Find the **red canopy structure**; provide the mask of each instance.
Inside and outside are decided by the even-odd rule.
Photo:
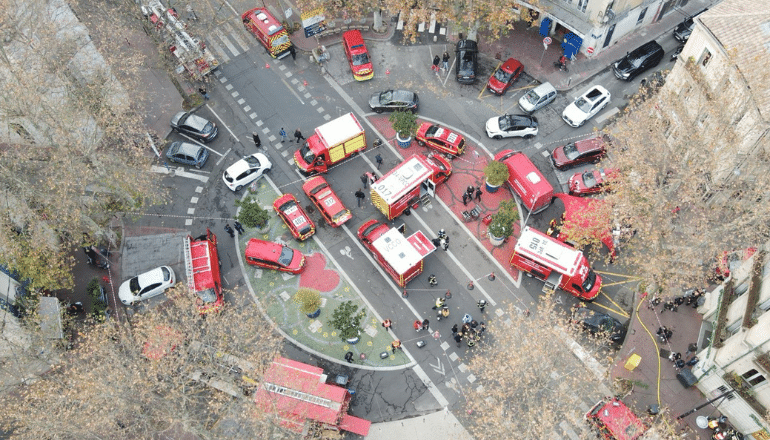
[[[617,255],[610,226],[610,219],[605,217],[603,213],[607,211],[607,204],[604,200],[598,199],[577,197],[562,193],[554,195],[563,202],[565,207],[564,216],[564,222],[569,223],[578,227],[593,231],[592,236],[600,240],[608,249],[613,258]],[[562,230],[557,238],[562,241],[567,242],[569,239],[568,235]]]

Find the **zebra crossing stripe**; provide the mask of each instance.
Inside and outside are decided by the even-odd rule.
[[[239,35],[239,31],[234,29],[230,23],[227,23],[225,26],[229,36],[238,44],[242,50],[242,54],[246,52],[251,48]]]
[[[217,36],[221,41],[228,49],[231,53],[232,57],[236,57],[240,55],[240,53],[236,48],[230,41],[219,29],[215,29],[214,31]]]
[[[207,42],[208,47],[217,54],[217,58],[221,59],[221,64],[229,62],[230,58],[224,50],[212,39]]]

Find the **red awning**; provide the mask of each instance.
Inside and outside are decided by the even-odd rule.
[[[428,238],[420,231],[416,231],[416,232],[407,238],[414,248],[420,255],[420,256],[424,257],[436,250],[436,248]]]
[[[341,420],[339,424],[339,428],[345,431],[351,432],[359,435],[363,436],[367,436],[370,428],[371,422],[363,419],[346,414],[342,414]]]
[[[611,255],[615,256],[616,252],[610,227],[610,218],[597,218],[594,214],[593,216],[591,211],[604,210],[606,202],[600,199],[577,197],[562,193],[559,193],[554,195],[561,200],[565,206],[564,217],[565,222],[571,222],[582,228],[595,230],[594,237],[599,239],[608,249]],[[560,233],[559,239],[566,242],[569,238],[564,233]],[[603,222],[606,226],[604,227],[598,222]]]

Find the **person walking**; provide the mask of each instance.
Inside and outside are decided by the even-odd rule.
[[[281,136],[281,142],[286,142],[288,139],[287,133],[286,132],[282,126],[278,134]]]
[[[475,198],[477,202],[481,202],[481,200],[482,192],[481,187],[478,187],[475,192]]]
[[[451,329],[451,330],[453,334],[453,335],[457,334],[458,330],[458,325],[455,323]]]
[[[257,149],[261,148],[261,141],[259,136],[257,132],[253,132],[253,135],[252,135],[255,146]]]
[[[434,310],[440,309],[445,306],[445,301],[443,298],[439,297],[437,299],[436,297],[435,305],[431,308]]]
[[[483,299],[482,299],[477,302],[477,306],[480,310],[481,313],[484,313],[487,302]]]
[[[203,96],[205,100],[209,100],[210,99],[209,96],[207,89],[204,84],[199,87],[199,93]]]
[[[401,341],[399,340],[394,340],[393,342],[392,340],[391,346],[393,354],[395,354],[396,350],[402,350],[401,343]]]
[[[436,55],[433,60],[432,66],[432,70],[438,74],[439,70],[439,64],[441,60],[439,56],[437,55]]]
[[[360,188],[355,192],[355,196],[357,199],[359,208],[362,207],[362,204],[365,198],[365,195],[361,188]]]
[[[233,229],[227,222],[224,228],[227,233],[233,238],[235,237],[235,233]]]
[[[470,201],[471,200],[472,200],[474,195],[475,189],[475,187],[473,186],[468,186],[466,190],[466,194],[468,195]]]
[[[446,51],[445,51],[442,57],[442,69],[448,71],[449,67],[449,62],[450,56],[448,52]]]
[[[454,339],[458,348],[459,347],[461,346],[462,339],[462,335],[458,333],[454,335]]]
[[[300,140],[304,140],[306,139],[302,134],[299,128],[297,128],[294,134],[295,140],[298,144],[300,141]]]
[[[378,154],[375,156],[375,160],[377,164],[377,169],[378,171],[383,163],[383,159],[380,154]]]
[[[463,205],[466,206],[470,198],[469,197],[467,193],[468,192],[464,192],[462,196]]]
[[[427,331],[431,330],[429,328],[429,321],[427,318],[422,321],[422,328]]]
[[[365,173],[360,176],[360,180],[362,181],[363,187],[365,190],[367,187],[367,185],[369,180],[366,174],[367,173]]]
[[[245,231],[242,225],[239,221],[236,220],[234,223],[235,230],[240,234],[238,235],[242,235],[246,232]]]
[[[296,50],[293,44],[292,44],[289,49],[291,55],[293,60],[296,60]]]
[[[382,325],[385,329],[387,332],[392,326],[392,321],[389,319],[385,319],[382,323]]]

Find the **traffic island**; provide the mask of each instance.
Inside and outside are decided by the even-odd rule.
[[[287,227],[273,210],[272,203],[280,194],[266,177],[253,185],[249,194],[270,213],[267,225],[263,229],[246,228],[245,234],[238,236],[238,255],[246,281],[255,301],[266,316],[292,342],[306,350],[331,360],[353,366],[376,368],[406,366],[413,361],[402,351],[391,353],[392,334],[381,328],[379,317],[370,309],[357,290],[342,274],[335,262],[325,255],[315,236],[300,243],[293,239]],[[243,252],[251,238],[280,243],[305,254],[305,269],[298,275],[249,265],[244,259]],[[360,320],[360,332],[356,342],[353,337],[345,341],[341,332],[332,325],[335,310],[347,302],[358,307],[357,312],[363,314]],[[294,300],[299,289],[316,290],[320,295],[319,314],[304,312],[302,300]],[[383,359],[379,354],[385,351],[391,354]]]

